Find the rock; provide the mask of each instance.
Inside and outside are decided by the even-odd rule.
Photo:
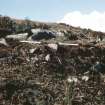
[[[89,79],[89,77],[87,76],[82,76],[82,80],[84,81],[88,81]]]
[[[55,33],[58,35],[56,36],[59,36],[64,37],[64,33],[60,31],[59,31]]]
[[[67,83],[78,82],[78,79],[77,78],[73,76],[69,76],[67,80],[69,82]]]
[[[26,40],[26,39],[28,35],[28,33],[21,33],[21,34],[9,35],[5,38],[10,38],[17,39],[21,41],[22,40]]]
[[[105,64],[98,62],[96,62],[96,64],[94,66],[95,71],[102,73],[105,73]]]
[[[34,53],[35,49],[30,49],[29,51],[31,54]]]
[[[58,47],[58,45],[56,44],[48,44],[48,47],[56,51],[57,51]]]
[[[32,56],[31,61],[34,63],[39,60],[37,57],[33,57]]]
[[[50,54],[48,54],[45,58],[46,61],[49,61],[50,59]]]
[[[40,32],[41,29],[31,29],[32,34],[33,33],[37,33]]]
[[[42,42],[36,41],[32,41],[28,40],[30,41],[19,41],[23,43],[35,44],[40,44]]]
[[[0,43],[6,45],[4,46],[9,46],[5,39],[3,37],[1,40],[0,38]]]
[[[40,40],[45,39],[46,40],[54,38],[56,38],[55,33],[51,31],[47,30],[37,30],[35,31],[34,29],[33,33],[34,32],[32,36],[31,35],[31,40]],[[30,39],[30,38],[29,37],[29,39]]]
[[[20,43],[21,42],[17,39],[9,38],[5,38],[6,43],[11,47],[14,47],[19,45]]]

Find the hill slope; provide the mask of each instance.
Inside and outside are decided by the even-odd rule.
[[[105,105],[105,96],[104,98],[105,92],[105,42],[104,44],[105,37],[105,33],[100,32],[96,32],[89,29],[83,29],[76,27],[69,26],[64,24],[32,22],[31,24],[28,19],[28,22],[23,20],[13,20],[16,22],[15,26],[11,28],[11,34],[7,32],[7,33],[0,31],[1,38],[0,39],[0,104],[3,105],[69,105],[70,103],[73,105]],[[24,23],[28,23],[19,29],[16,26],[23,26]],[[12,28],[13,28],[17,28],[13,30],[12,32]]]

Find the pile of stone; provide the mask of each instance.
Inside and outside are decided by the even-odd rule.
[[[105,91],[104,86],[105,88],[105,75],[104,77],[105,69],[105,48],[103,44],[103,47],[102,47],[98,45],[91,46],[91,44],[85,45],[79,44],[81,43],[72,44],[50,43],[36,43],[36,44],[25,42],[20,42],[16,45],[15,40],[11,45],[4,47],[1,44],[0,57],[0,104],[5,105],[60,105],[66,105],[69,103],[68,99],[72,95],[71,101],[73,105],[88,105],[92,104],[97,105],[104,105],[105,101],[104,97]],[[72,89],[72,93],[69,94],[68,89]],[[73,81],[73,84],[71,85],[71,81]],[[72,77],[75,78],[72,80]]]
[[[0,73],[0,105],[105,105],[105,42],[104,44],[105,38],[105,33],[100,32],[96,32],[89,29],[82,29],[78,27],[73,27],[62,23],[58,24],[54,23],[42,23],[32,22],[28,20],[23,22],[24,21],[16,21],[15,19],[16,24],[15,25],[20,27],[25,26],[17,32],[15,31],[11,34],[5,31],[0,33]],[[3,33],[6,32],[6,34]]]

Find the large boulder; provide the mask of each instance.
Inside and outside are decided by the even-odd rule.
[[[7,38],[11,38],[16,39],[21,41],[22,40],[26,40],[28,35],[28,33],[22,33],[20,34],[9,35],[5,37]]]
[[[33,34],[29,39],[34,40],[34,41],[37,40],[38,41],[43,39],[48,40],[49,39],[56,38],[54,31],[53,33],[52,31],[39,29],[39,31],[37,28],[36,30],[32,30]]]

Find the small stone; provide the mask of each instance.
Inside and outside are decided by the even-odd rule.
[[[45,58],[46,61],[49,61],[50,59],[50,54],[48,54]]]
[[[70,83],[75,82],[75,83],[79,81],[78,80],[76,77],[70,76],[72,77],[68,77],[67,81]]]
[[[30,52],[31,54],[34,53],[35,49],[30,49]]]
[[[84,76],[83,75],[82,80],[87,81],[89,80],[89,77],[88,76]]]
[[[3,37],[1,40],[0,38],[0,43],[6,45],[4,46],[9,46],[5,39]]]
[[[54,50],[57,51],[58,47],[58,45],[56,44],[48,44],[48,48],[49,47]]]

